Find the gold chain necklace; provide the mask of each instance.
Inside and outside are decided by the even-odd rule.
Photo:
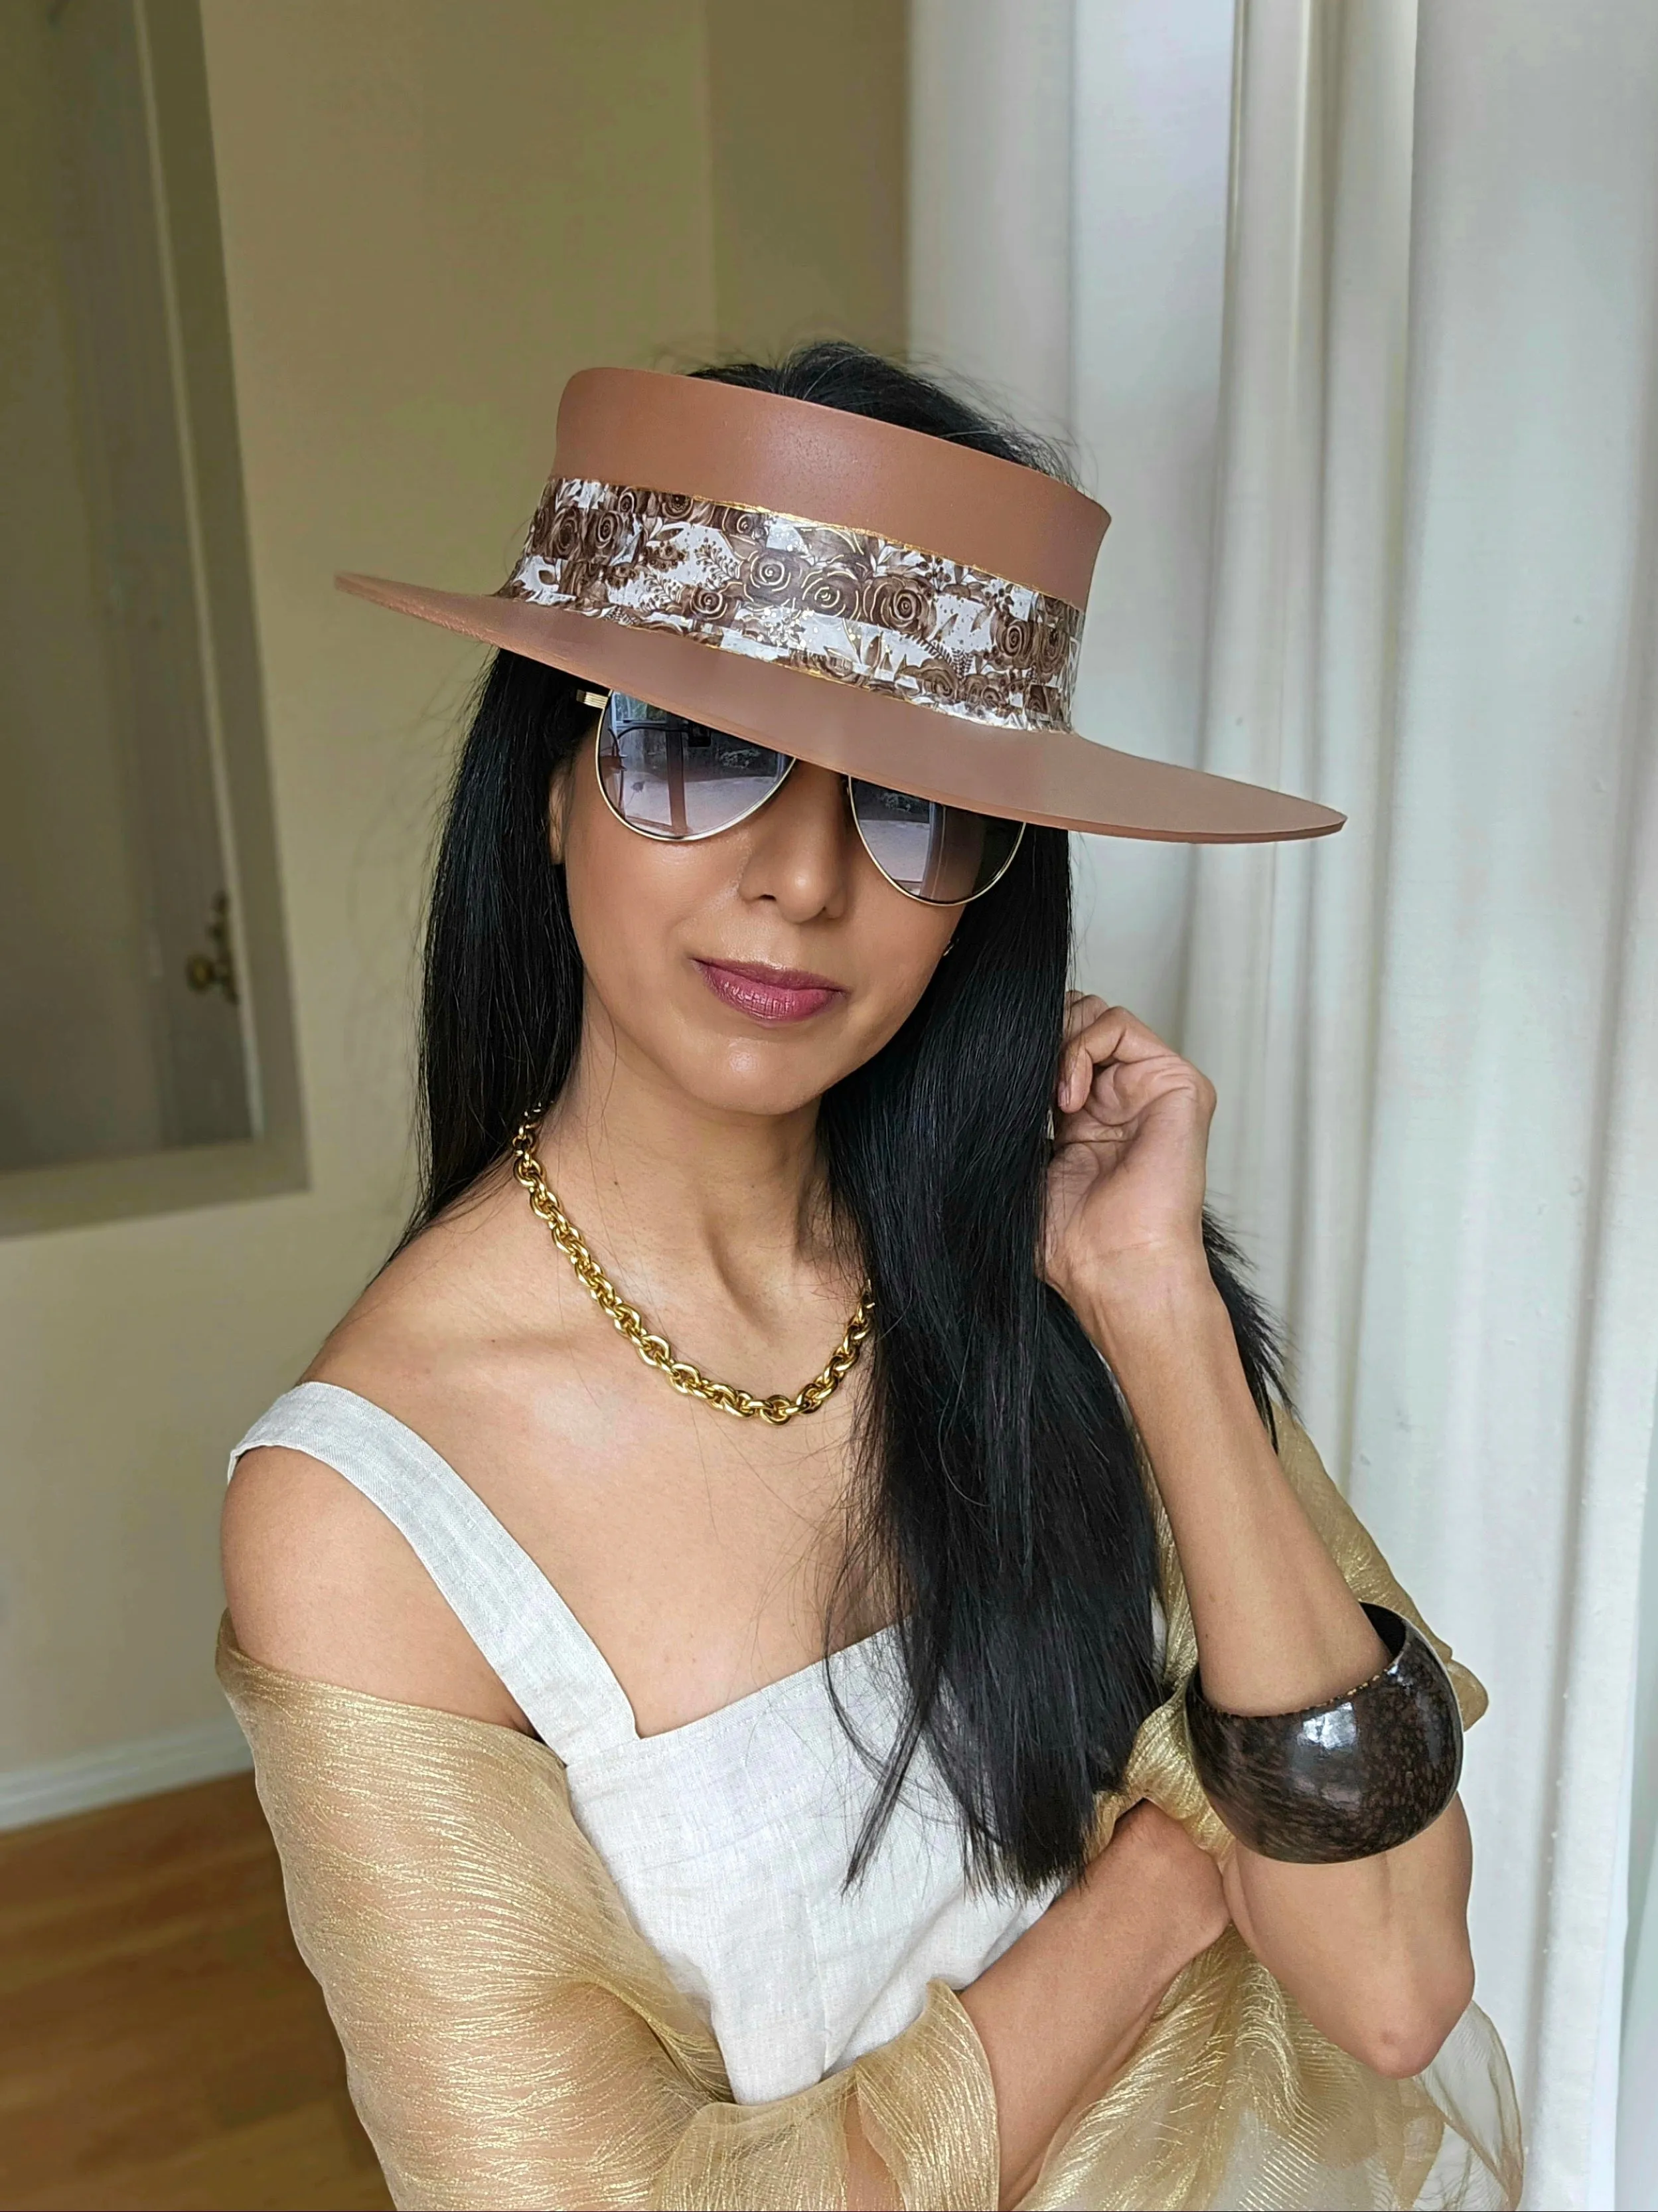
[[[822,1407],[857,1361],[872,1326],[873,1292],[867,1282],[842,1338],[823,1370],[794,1396],[757,1398],[746,1391],[705,1376],[695,1364],[677,1358],[668,1340],[648,1329],[639,1310],[623,1300],[599,1265],[547,1182],[535,1148],[538,1117],[531,1116],[519,1127],[511,1147],[516,1179],[529,1194],[531,1206],[592,1297],[647,1364],[661,1371],[674,1389],[738,1418],[757,1418],[778,1427]]]

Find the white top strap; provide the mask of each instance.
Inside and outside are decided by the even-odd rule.
[[[455,1613],[541,1738],[565,1760],[637,1739],[633,1712],[608,1663],[544,1574],[476,1493],[422,1438],[376,1404],[338,1386],[310,1381],[283,1395],[246,1434],[230,1454],[230,1472],[241,1454],[261,1445],[297,1449],[333,1469],[377,1506],[405,1537]]]

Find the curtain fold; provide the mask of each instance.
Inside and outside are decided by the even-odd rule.
[[[928,349],[1025,399],[1066,386],[1086,483],[1115,513],[1099,571],[1078,720],[1091,736],[1309,793],[1349,811],[1349,827],[1314,848],[1165,853],[1095,844],[1084,852],[1082,979],[1168,1026],[1219,1088],[1211,1183],[1290,1324],[1306,1419],[1363,1516],[1493,1685],[1493,1717],[1469,1756],[1480,1996],[1510,2042],[1533,2142],[1529,2202],[1558,2207],[1658,2203],[1658,2134],[1649,2117],[1658,2004],[1650,1835],[1652,1699],[1631,1711],[1658,1355],[1658,7],[1580,0],[1238,0],[1235,16],[1205,0],[1044,0],[1038,76],[972,64],[1018,38],[1020,0],[919,0],[918,86],[944,40],[952,56],[949,99],[916,97],[913,157],[917,259],[952,238],[916,275]],[[1069,167],[1068,289],[1022,328],[974,253],[1000,250],[974,210],[998,201],[997,147],[1018,141],[1033,214]],[[1620,1999],[1626,2021],[1622,2167],[1614,2184]],[[972,194],[941,189],[979,152]],[[1041,146],[1046,197],[1029,195],[1031,146]],[[1033,140],[1031,100],[1063,123]],[[1624,1996],[1626,1884],[1637,1904]]]
[[[1387,851],[1399,616],[1416,18],[1413,0],[1380,7],[1276,0],[1239,12],[1216,524],[1199,763],[1217,772],[1326,794],[1350,819],[1334,843],[1200,853],[1194,865],[1179,1033],[1221,1092],[1211,1158],[1215,1197],[1248,1242],[1269,1296],[1291,1322],[1307,1416],[1342,1467],[1351,1461],[1364,1204],[1380,1001],[1375,953]]]
[[[1643,1545],[1641,1613],[1631,1795],[1629,1917],[1627,1947],[1615,1996],[1622,2014],[1615,2203],[1632,2212],[1658,2212],[1658,2101],[1652,2090],[1658,2079],[1658,1514],[1650,1503],[1658,1487],[1658,1430],[1655,1426],[1648,1481],[1649,1504]]]

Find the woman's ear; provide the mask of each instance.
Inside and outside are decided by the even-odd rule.
[[[554,770],[550,781],[548,801],[548,828],[550,852],[556,866],[562,865],[569,799],[571,757],[567,756]]]

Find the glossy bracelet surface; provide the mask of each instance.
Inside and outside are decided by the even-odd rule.
[[[1390,1655],[1388,1665],[1347,1696],[1320,1706],[1285,1715],[1244,1716],[1223,1711],[1207,1702],[1195,1670],[1187,1686],[1186,1708],[1195,1768],[1217,1812],[1238,1840],[1264,1857],[1301,1863],[1343,1863],[1395,1848],[1427,1827],[1447,1808],[1459,1784],[1463,1730],[1455,1691],[1442,1662],[1414,1626],[1388,1608],[1368,1604],[1363,1608]]]

